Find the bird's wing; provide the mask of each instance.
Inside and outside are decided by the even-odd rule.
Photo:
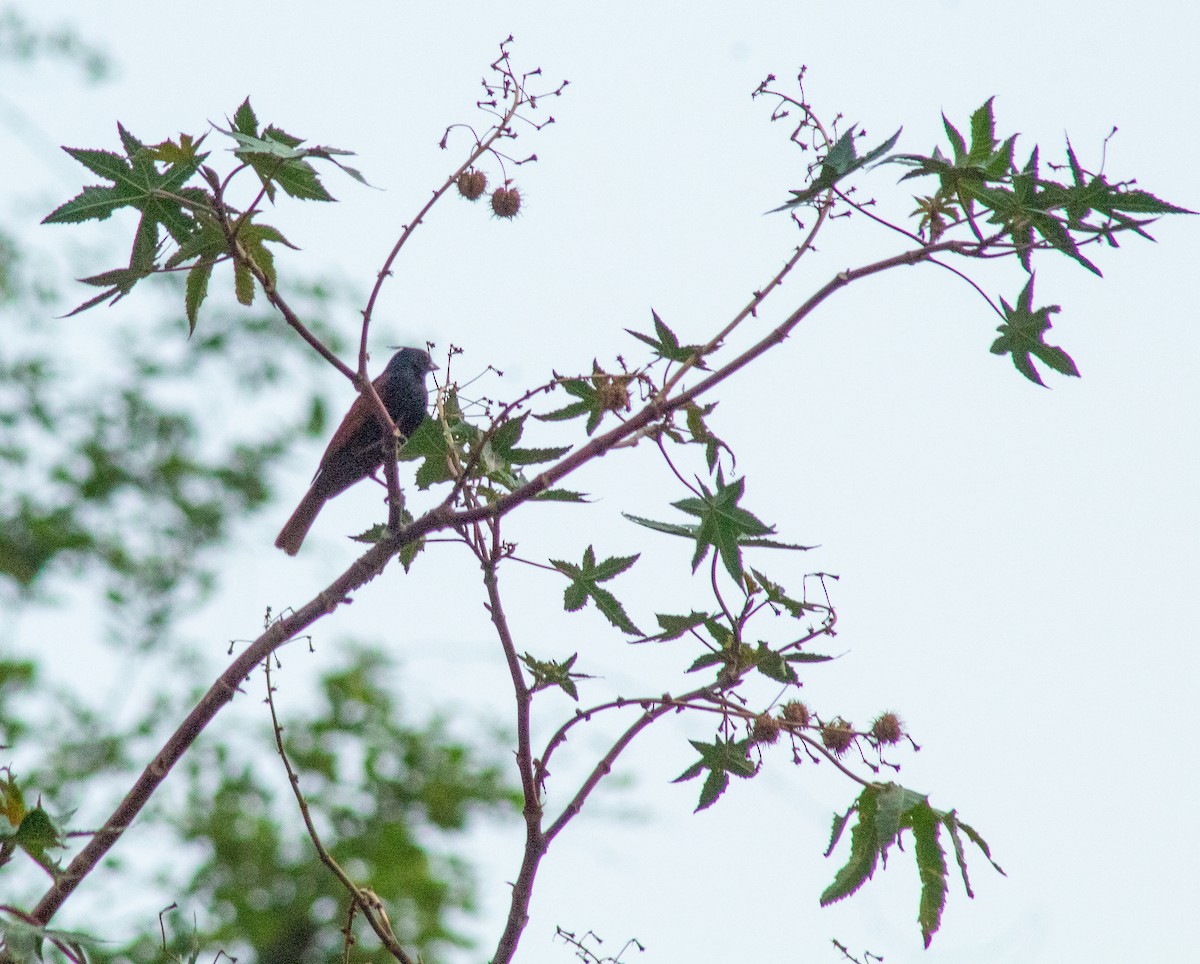
[[[377,417],[368,398],[360,393],[355,399],[345,416],[330,440],[319,464],[317,475],[331,455],[349,443],[354,436],[368,419],[376,419]],[[382,395],[385,376],[381,375],[372,382],[377,394]]]

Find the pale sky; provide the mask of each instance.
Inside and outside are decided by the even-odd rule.
[[[1062,304],[1051,335],[1075,357],[1083,380],[1049,377],[1042,391],[988,352],[997,321],[970,287],[929,266],[874,277],[832,299],[779,348],[728,385],[713,421],[748,478],[746,503],[790,541],[821,545],[805,558],[763,557],[760,565],[797,592],[804,571],[835,572],[841,660],[805,672],[805,698],[818,710],[866,725],[880,709],[897,709],[923,751],[898,753],[899,782],[958,812],[987,838],[1007,879],[970,854],[974,902],[953,877],[942,931],[921,951],[915,863],[903,852],[848,902],[823,910],[816,901],[847,853],[823,859],[830,820],[857,792],[829,766],[792,768],[782,745],[768,752],[766,772],[693,817],[698,784],[669,784],[694,758],[687,739],[712,740],[703,722],[674,719],[623,759],[615,786],[556,843],[543,865],[520,960],[572,961],[553,928],[599,932],[609,954],[633,936],[647,948],[635,961],[838,961],[830,937],[898,962],[1026,964],[1187,960],[1195,951],[1197,837],[1184,828],[1200,786],[1190,759],[1200,668],[1192,600],[1197,581],[1200,326],[1194,296],[1200,219],[1177,218],[1098,256],[1103,281],[1063,258],[1043,260],[1036,302]],[[652,306],[690,342],[712,335],[777,271],[799,237],[783,215],[762,216],[802,183],[804,159],[749,93],[769,71],[785,79],[806,63],[809,101],[828,118],[839,111],[881,140],[903,124],[899,150],[927,152],[941,135],[941,111],[961,126],[993,94],[1000,132],[1020,131],[1018,158],[1040,142],[1043,162],[1061,157],[1064,132],[1092,168],[1112,127],[1105,170],[1185,207],[1200,209],[1191,160],[1198,156],[1195,6],[1178,2],[836,3],[383,4],[177,5],[43,1],[16,5],[46,24],[68,19],[118,60],[117,80],[88,90],[46,71],[47,83],[5,93],[57,145],[114,147],[117,120],[148,142],[223,120],[249,93],[260,118],[315,141],[358,151],[354,163],[383,194],[330,175],[338,206],[286,204],[273,219],[304,252],[281,259],[281,270],[341,271],[365,291],[398,231],[461,157],[436,146],[448,123],[477,122],[478,82],[504,36],[515,34],[514,63],[572,83],[548,108],[557,123],[517,143],[541,159],[516,171],[526,210],[510,225],[456,200],[435,211],[383,296],[377,342],[464,346],[464,371],[493,364],[507,373],[498,395],[638,349],[622,329],[647,327]],[[408,705],[454,713],[462,730],[511,718],[501,657],[484,618],[476,566],[443,546],[406,577],[390,569],[322,632],[384,636],[402,664]],[[645,553],[640,564],[613,584],[640,624],[703,602],[702,585],[686,588],[687,546],[623,522],[620,511],[668,519],[680,491],[646,447],[610,456],[569,483],[598,497],[585,511],[553,506],[522,512],[510,530],[530,559]],[[285,511],[249,520],[237,536],[226,591],[191,629],[221,654],[229,639],[255,636],[263,608],[303,603],[356,553],[338,534],[362,530],[378,510],[363,491],[327,510],[297,561],[270,546]],[[688,660],[680,652],[625,647],[597,613],[561,614],[561,581],[518,570],[505,574],[520,649],[551,657],[580,652],[580,669],[598,675],[583,700],[655,691]],[[765,331],[837,271],[897,252],[896,242],[861,219],[834,224],[762,316]],[[477,835],[485,918],[476,924],[483,960],[500,929],[522,830],[517,825]],[[23,139],[14,153],[35,184],[62,200],[87,173]],[[905,213],[919,187],[882,167],[863,182],[885,211]],[[1025,278],[1015,264],[978,275],[989,294],[1014,300]],[[295,684],[333,660],[318,647],[317,663],[291,656]],[[397,611],[421,606],[417,629],[385,630]],[[549,785],[549,807],[570,797],[571,766]],[[604,751],[600,733],[571,741],[581,759]],[[318,450],[295,465],[297,498]],[[545,723],[574,708],[547,699]],[[81,661],[100,644],[75,638]]]

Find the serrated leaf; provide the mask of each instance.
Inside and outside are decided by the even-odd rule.
[[[1029,380],[1041,386],[1046,387],[1032,361],[1032,356],[1063,375],[1079,377],[1080,373],[1069,355],[1061,347],[1049,345],[1043,339],[1052,326],[1048,316],[1060,310],[1056,304],[1032,310],[1034,278],[1032,274],[1019,296],[1015,309],[1003,299],[999,299],[1007,321],[996,328],[1000,335],[991,346],[991,353],[999,355],[1010,354],[1015,367]]]
[[[44,808],[38,805],[25,814],[13,838],[17,845],[41,862],[48,860],[47,851],[65,848],[65,835],[63,830]]]
[[[910,821],[915,843],[914,850],[921,881],[921,894],[918,919],[921,927],[924,946],[928,948],[934,934],[939,928],[945,905],[947,886],[947,869],[944,851],[938,839],[939,820],[932,809],[926,804],[922,807],[917,807],[911,812]]]
[[[725,665],[729,661],[726,654],[718,652],[709,652],[703,654],[696,658],[686,671],[688,673],[696,672],[702,669],[716,665]]]
[[[993,107],[994,95],[972,114],[971,121],[971,147],[967,159],[970,164],[982,164],[992,155],[996,142],[995,137]]]
[[[210,260],[200,260],[188,273],[186,281],[185,302],[186,314],[189,326],[189,338],[194,332],[198,318],[198,311],[206,297],[214,262]]]
[[[965,162],[967,153],[965,140],[961,134],[943,112],[942,117],[944,129],[951,144],[954,154],[954,161],[956,166]]]
[[[622,515],[629,520],[644,527],[667,534],[675,535],[691,539],[695,538],[698,526],[662,522],[622,512]]]
[[[801,652],[789,654],[784,657],[788,663],[820,663],[834,660],[836,657],[825,654]]]
[[[719,472],[715,491],[711,492],[701,485],[702,497],[683,499],[672,504],[685,513],[699,516],[701,521],[696,530],[696,546],[692,562],[693,572],[706,555],[709,546],[715,548],[731,577],[740,584],[742,576],[741,548],[740,542],[748,537],[755,537],[774,532],[774,528],[767,525],[737,504],[744,493],[745,479],[741,478],[727,485]]]
[[[572,669],[578,657],[576,652],[564,661],[540,660],[526,653],[521,659],[533,676],[535,683],[535,691],[554,686],[561,689],[574,700],[578,702],[579,696],[575,680],[593,678],[586,674],[573,672]]]
[[[771,649],[764,643],[760,643],[755,655],[755,668],[761,673],[769,678],[785,684],[799,684],[799,679],[795,671],[782,655]]]
[[[834,814],[831,830],[830,839],[826,850],[823,855],[828,858],[832,853],[840,839],[845,828],[848,824],[850,818],[857,810],[856,804],[843,814]]]
[[[820,905],[826,906],[850,896],[872,877],[878,861],[879,853],[876,841],[875,817],[879,791],[872,785],[864,789],[856,802],[854,811],[858,818],[851,831],[851,850],[847,862],[836,874],[834,880],[820,896]]]
[[[590,501],[586,496],[586,494],[562,489],[547,489],[535,496],[535,500],[540,501],[586,503]]]
[[[708,775],[702,788],[697,807],[694,812],[698,812],[707,808],[717,801],[728,787],[729,777],[725,771],[711,770]]]
[[[957,827],[961,828],[982,852],[996,870],[1002,875],[1007,876],[1005,872],[996,861],[992,858],[990,849],[986,842],[973,827],[956,818],[955,821]]]
[[[232,127],[239,132],[252,137],[258,135],[258,122],[255,114],[251,106],[249,97],[247,97],[236,111],[232,120]]]
[[[693,740],[688,742],[701,754],[701,760],[673,782],[680,782],[693,778],[706,769],[709,773],[702,788],[696,812],[711,806],[728,787],[729,773],[747,779],[757,774],[757,768],[748,755],[750,740],[726,741],[718,737],[712,744]]]
[[[656,614],[656,619],[663,632],[651,638],[663,641],[669,641],[680,637],[691,630],[703,624],[707,618],[707,614],[694,611],[686,615]]]
[[[581,565],[561,560],[549,560],[554,567],[572,580],[564,592],[564,609],[571,612],[581,610],[590,598],[597,608],[613,626],[630,635],[641,635],[617,598],[609,591],[600,587],[599,583],[609,581],[628,569],[636,562],[640,555],[612,557],[597,563],[593,545],[585,550]]]
[[[239,261],[234,264],[235,296],[240,304],[247,306],[252,305],[255,295],[255,281],[252,273],[246,264]]]

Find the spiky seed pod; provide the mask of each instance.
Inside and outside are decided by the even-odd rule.
[[[880,715],[873,723],[870,730],[871,736],[882,744],[897,744],[903,737],[903,727],[902,722],[896,713],[889,711]]]
[[[841,756],[851,745],[854,740],[853,725],[839,717],[834,720],[823,725],[820,732],[823,745],[837,756]]]
[[[515,187],[508,188],[502,187],[497,189],[492,193],[491,200],[492,210],[497,217],[505,219],[513,219],[520,210],[521,198],[519,190]]]
[[[775,743],[778,739],[781,727],[777,720],[769,715],[764,713],[756,717],[752,726],[751,739],[756,743]]]
[[[811,716],[810,711],[804,703],[799,701],[790,701],[783,706],[782,714],[784,719],[788,722],[803,727],[809,724]]]
[[[487,186],[487,177],[483,172],[471,169],[460,173],[457,179],[457,188],[461,196],[473,202],[483,195]]]
[[[605,410],[617,411],[630,409],[631,403],[628,388],[628,379],[623,377],[609,377],[598,388],[598,394],[601,406]]]

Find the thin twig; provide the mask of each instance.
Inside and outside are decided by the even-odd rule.
[[[415,964],[413,960],[400,945],[386,916],[381,911],[378,899],[373,893],[359,887],[345,872],[325,847],[315,826],[306,800],[300,788],[299,777],[291,764],[283,742],[283,728],[278,717],[271,678],[271,656],[263,662],[266,685],[266,699],[269,709],[277,751],[283,763],[295,798],[307,831],[321,861],[339,881],[350,895],[352,904],[361,909],[368,922],[388,952],[402,964]],[[351,939],[351,932],[347,926],[347,947]]]

